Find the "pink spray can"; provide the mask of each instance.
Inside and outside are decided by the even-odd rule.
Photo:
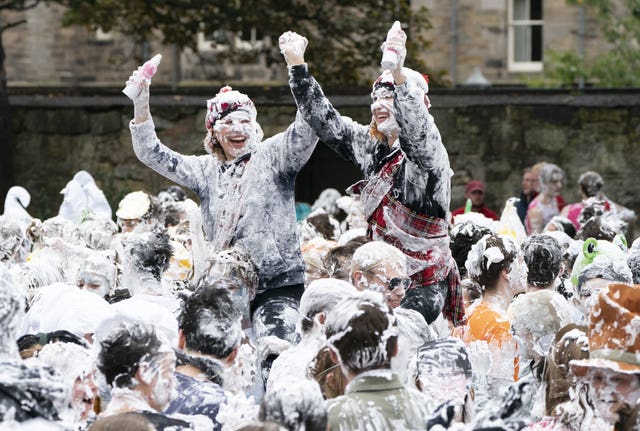
[[[123,93],[131,99],[135,99],[140,93],[142,89],[143,80],[152,78],[156,72],[162,58],[161,54],[158,54],[143,64],[139,71],[135,72],[132,79],[123,90]]]

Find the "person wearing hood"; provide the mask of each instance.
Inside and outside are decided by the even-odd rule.
[[[446,149],[442,144],[440,134],[429,111],[428,86],[427,79],[419,73],[404,67],[406,33],[399,28],[393,28],[385,45],[399,53],[399,61],[395,68],[383,72],[373,84],[371,112],[373,117],[370,125],[363,125],[339,114],[329,101],[309,71],[303,55],[308,41],[302,36],[292,32],[285,32],[279,39],[281,51],[285,56],[289,70],[289,83],[300,113],[323,142],[362,171],[364,180],[351,187],[349,191],[360,196],[368,226],[368,235],[371,239],[386,242],[399,248],[416,264],[411,273],[414,285],[407,293],[406,302],[428,304],[436,294],[445,297],[443,312],[446,318],[455,325],[460,325],[464,318],[462,297],[459,287],[459,276],[449,248],[448,226],[450,199],[450,178],[452,174]]]
[[[206,155],[182,155],[168,148],[157,137],[149,108],[149,81],[147,80],[138,96],[133,98],[134,118],[130,125],[134,151],[139,160],[163,176],[195,192],[200,199],[204,230],[214,252],[219,252],[231,246],[240,247],[248,253],[257,270],[259,279],[258,293],[252,305],[256,318],[269,322],[270,333],[286,340],[296,337],[281,320],[273,317],[274,310],[291,309],[295,311],[304,288],[304,264],[300,252],[295,214],[294,189],[296,176],[311,156],[318,139],[299,113],[291,125],[283,132],[263,141],[263,132],[257,120],[257,112],[253,101],[246,95],[227,86],[222,88],[214,98],[208,100],[205,118],[206,133],[204,141]],[[138,71],[130,79],[136,80]]]
[[[26,210],[30,203],[31,197],[28,191],[24,188],[20,186],[14,186],[9,189],[5,198],[3,216],[8,217],[18,222],[23,230],[30,224],[33,218]]]
[[[77,224],[81,222],[87,213],[92,213],[102,218],[111,219],[112,215],[112,210],[103,192],[95,183],[94,179],[88,172],[81,170],[75,174],[72,180],[67,183],[65,187],[60,193],[65,196],[59,210],[59,215]]]

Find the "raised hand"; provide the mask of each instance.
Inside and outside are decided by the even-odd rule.
[[[294,32],[288,31],[280,35],[279,42],[280,50],[284,57],[288,67],[304,64],[304,55],[308,42],[306,38]]]

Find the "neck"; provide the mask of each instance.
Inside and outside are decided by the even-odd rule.
[[[511,301],[513,298],[513,293],[507,281],[502,279],[498,281],[496,288],[485,292],[483,299],[492,309],[502,314],[505,314]]]
[[[397,132],[392,135],[391,136],[387,136],[387,143],[390,149],[393,146],[398,138]]]
[[[552,203],[555,198],[555,196],[544,192],[541,192],[539,196],[541,201],[547,204]]]
[[[108,416],[133,411],[156,411],[149,404],[144,396],[141,392],[127,388],[113,388],[111,392],[112,398],[107,408],[103,413],[104,416]]]
[[[206,381],[207,379],[203,372],[198,368],[193,365],[189,364],[184,364],[186,365],[181,365],[176,367],[176,372],[193,378],[202,381]]]

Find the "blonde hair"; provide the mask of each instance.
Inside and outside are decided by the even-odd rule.
[[[218,141],[215,137],[210,129],[207,129],[207,132],[204,138],[203,143],[204,148],[206,152],[218,158],[222,162],[226,161],[226,157],[222,148]]]

